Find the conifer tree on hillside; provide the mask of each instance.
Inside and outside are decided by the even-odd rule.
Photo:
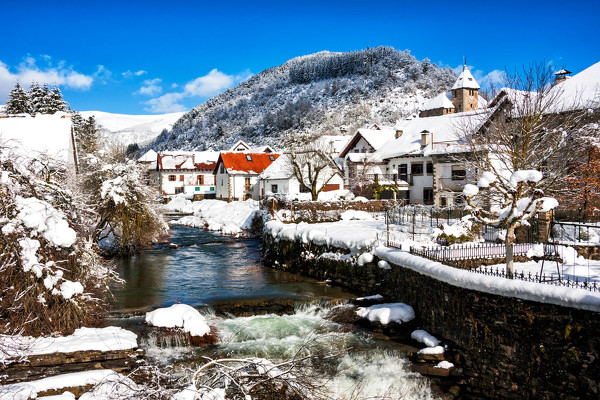
[[[8,96],[6,107],[6,114],[15,114],[28,113],[30,112],[29,105],[29,100],[27,92],[20,86],[18,81],[15,86],[11,91]]]

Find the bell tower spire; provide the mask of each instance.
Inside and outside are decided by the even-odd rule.
[[[479,84],[475,80],[468,68],[466,62],[466,55],[463,59],[464,65],[461,73],[452,88],[452,101],[456,112],[461,112],[475,110],[478,108],[478,92],[480,88]]]

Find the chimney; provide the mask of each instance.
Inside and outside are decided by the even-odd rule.
[[[430,137],[431,135],[429,131],[425,130],[421,132],[421,147],[422,149],[429,145],[430,141]]]
[[[404,131],[400,129],[396,129],[395,137],[398,138],[402,136],[403,132]]]

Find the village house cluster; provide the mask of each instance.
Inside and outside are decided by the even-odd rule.
[[[393,198],[409,204],[456,206],[464,204],[463,189],[465,184],[475,179],[475,171],[469,171],[462,160],[469,150],[464,138],[484,128],[495,115],[503,102],[514,101],[507,91],[500,91],[489,103],[479,94],[480,86],[465,64],[461,73],[448,93],[441,93],[424,104],[418,114],[400,121],[394,126],[382,126],[375,124],[368,128],[358,129],[353,135],[321,136],[318,144],[334,161],[326,182],[321,182],[323,192],[349,188],[357,195],[373,198]],[[240,140],[229,151],[217,152],[213,151],[195,152],[169,151],[158,153],[150,150],[140,158],[139,162],[147,164],[149,169],[156,172],[155,179],[162,195],[166,197],[182,194],[198,199],[220,199],[230,201],[243,201],[251,198],[256,200],[275,194],[296,198],[310,189],[300,183],[292,167],[289,154],[281,154],[269,146],[252,147]],[[599,81],[600,62],[573,77],[564,69],[556,73],[555,84],[561,83],[567,93],[576,89],[577,83],[584,84],[591,78]]]

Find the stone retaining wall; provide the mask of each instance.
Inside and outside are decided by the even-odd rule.
[[[381,294],[388,301],[407,303],[415,309],[419,326],[447,343],[452,343],[461,356],[466,381],[461,393],[467,398],[512,399],[567,399],[600,398],[600,313],[494,295],[453,286],[395,264],[388,270],[377,267],[377,259],[360,267],[351,262],[314,257],[324,252],[345,251],[338,249],[328,249],[312,245],[308,254],[303,244],[282,240],[276,240],[265,234],[263,249],[266,264],[282,270],[299,273],[323,280],[328,278],[334,283],[356,291],[364,295]]]

